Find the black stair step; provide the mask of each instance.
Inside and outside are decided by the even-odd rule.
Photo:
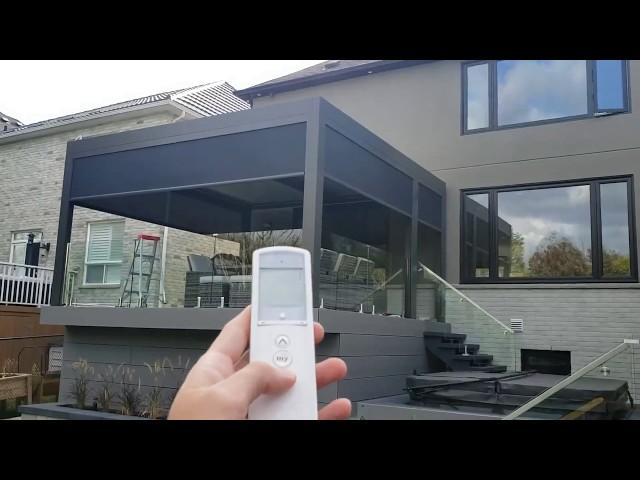
[[[467,348],[467,353],[472,354],[477,353],[480,347],[478,344],[451,343],[444,343],[442,344],[438,344],[437,348],[445,350],[452,350],[452,353],[458,353],[462,354],[465,350],[465,344]]]
[[[468,371],[479,372],[500,373],[507,372],[507,366],[495,365],[489,365],[487,366],[470,366],[464,369]]]
[[[483,354],[474,354],[466,355],[458,354],[453,357],[453,360],[463,362],[478,364],[489,364],[493,359],[493,355]]]
[[[425,338],[438,339],[443,343],[464,343],[466,336],[465,334],[448,333],[438,332],[425,332],[424,335]]]

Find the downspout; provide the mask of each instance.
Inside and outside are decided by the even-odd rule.
[[[160,291],[159,302],[158,307],[162,307],[162,305],[167,303],[166,297],[165,284],[165,276],[166,262],[167,248],[169,232],[169,227],[166,226],[164,227],[163,236],[161,258],[160,285]],[[174,119],[171,123],[175,123],[183,119],[186,115],[186,111],[184,109],[181,114]]]

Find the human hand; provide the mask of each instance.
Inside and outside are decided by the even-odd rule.
[[[210,347],[193,366],[178,392],[168,415],[169,420],[191,419],[208,420],[221,419],[232,420],[247,419],[249,405],[262,394],[273,394],[286,392],[295,382],[295,374],[289,370],[277,368],[265,362],[248,362],[248,349],[250,334],[250,306],[226,324]],[[346,364],[339,358],[330,358],[316,364],[317,389],[322,388],[345,377],[347,372]],[[348,418],[351,412],[351,402],[347,399],[343,398],[334,400],[320,410],[318,418],[322,420],[338,420]],[[316,344],[322,341],[325,329],[318,323],[314,321],[314,335]]]

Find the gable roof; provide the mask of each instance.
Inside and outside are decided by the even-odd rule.
[[[172,104],[197,116],[210,116],[240,110],[249,109],[251,105],[234,95],[234,88],[226,82],[222,81],[147,96],[73,114],[20,126],[6,132],[0,131],[0,139],[21,134],[70,124],[95,118],[118,114],[142,108],[167,104]]]
[[[433,60],[328,60],[285,76],[264,82],[248,88],[236,91],[235,95],[245,100],[249,101],[254,98],[270,94],[304,88],[311,86],[379,72],[393,69],[404,68],[423,63],[431,62]]]
[[[0,133],[12,130],[22,125],[22,122],[4,113],[0,112]]]

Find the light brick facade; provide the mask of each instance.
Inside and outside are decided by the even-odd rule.
[[[50,251],[41,250],[40,266],[53,267],[55,256],[61,193],[67,142],[79,136],[85,137],[119,132],[169,123],[177,118],[178,114],[167,111],[118,120],[114,119],[103,124],[89,127],[83,126],[86,122],[78,122],[78,128],[48,135],[22,139],[18,138],[13,142],[0,145],[0,261],[9,262],[12,232],[30,230],[42,231],[42,243],[51,243]],[[168,246],[166,254],[165,283],[166,303],[159,302],[162,243],[164,239],[164,227],[126,218],[123,242],[122,283],[126,279],[133,254],[133,240],[138,233],[147,233],[160,236],[162,240],[158,243],[157,258],[150,288],[151,294],[149,306],[183,306],[185,274],[188,269],[187,255],[193,253],[212,256],[214,240],[210,237],[169,228]],[[100,303],[116,305],[120,296],[120,288],[111,286],[83,287],[85,253],[88,223],[97,221],[120,219],[113,215],[77,207],[74,211],[74,218],[69,256],[69,271],[76,271],[76,287],[74,291],[74,301],[78,303]],[[235,243],[216,239],[216,253],[239,253],[239,246]]]

